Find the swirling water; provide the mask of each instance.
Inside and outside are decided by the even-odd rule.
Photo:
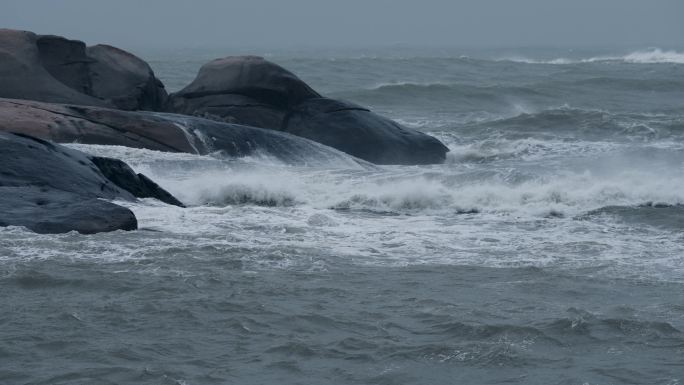
[[[308,166],[284,164],[267,154],[241,159],[163,153],[117,147],[70,145],[86,152],[123,158],[139,172],[147,173],[190,206],[186,210],[149,200],[126,204],[138,215],[141,231],[90,235],[36,235],[19,228],[0,229],[0,342],[0,382],[11,384],[271,384],[496,384],[681,384],[684,380],[684,56],[682,49],[650,49],[620,52],[531,50],[416,50],[397,49],[260,53],[290,69],[326,95],[353,101],[441,139],[452,149],[445,165],[374,167],[351,161],[309,160]],[[230,52],[215,50],[166,51],[141,52],[172,92],[190,81],[202,63]]]

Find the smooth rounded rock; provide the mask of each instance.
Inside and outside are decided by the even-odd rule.
[[[232,56],[214,60],[202,66],[194,81],[176,94],[186,99],[194,99],[209,96],[231,94],[249,97],[256,101],[276,106],[285,107],[296,104],[307,99],[321,96],[295,75],[282,67],[257,56]]]
[[[260,57],[243,56],[218,59],[203,66],[192,83],[177,93],[170,95],[167,109],[172,112],[205,117],[211,119],[287,132],[327,145],[364,160],[379,164],[423,164],[440,163],[445,160],[448,148],[435,138],[416,130],[405,127],[389,119],[373,113],[366,108],[346,102],[323,97],[289,71]]]
[[[129,209],[102,200],[133,200],[137,197],[153,197],[175,204],[182,205],[177,200],[143,175],[134,173],[125,163],[112,159],[91,157],[81,152],[28,135],[0,131],[0,226],[23,226],[40,233],[61,233],[75,230],[87,234],[105,231],[137,229],[137,220]]]
[[[26,135],[0,132],[0,186],[7,187],[24,187],[35,186],[64,191],[91,198],[96,198],[133,200],[134,196],[105,177],[94,163],[90,160],[89,156],[79,151],[73,150],[60,145]]]
[[[161,110],[166,103],[167,94],[162,83],[156,78],[149,65],[132,54],[116,48],[104,45],[88,47],[82,42],[52,35],[38,35],[31,32],[6,29],[0,29],[0,97],[31,100],[56,103],[63,103],[116,108],[127,110]]]
[[[376,164],[431,164],[443,162],[448,148],[435,138],[421,132],[407,128],[393,121],[354,104],[325,98],[318,98],[305,101],[292,110],[283,124],[282,130],[292,134],[310,139]]]
[[[156,78],[151,68],[145,61],[126,51],[107,45],[95,45],[86,49],[87,56],[94,61],[89,66],[91,85],[91,95],[106,101],[120,109],[127,110],[147,110],[154,111],[161,110],[166,103],[167,93],[161,81]]]
[[[137,229],[137,220],[134,214],[127,208],[95,198],[85,198],[81,195],[54,189],[33,187],[0,187],[0,226],[21,226],[37,233],[49,233],[54,234],[75,231],[84,234],[90,234],[120,230],[130,231]]]

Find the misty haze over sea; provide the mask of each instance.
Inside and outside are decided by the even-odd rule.
[[[181,208],[150,199],[115,202],[134,211],[141,230],[93,234],[36,234],[18,226],[0,228],[0,384],[592,384],[680,384],[684,382],[684,46],[680,3],[618,1],[596,2],[595,14],[587,15],[592,3],[580,0],[578,7],[529,0],[516,9],[499,1],[488,26],[515,14],[518,22],[503,22],[501,29],[470,37],[462,27],[448,27],[446,13],[486,15],[485,5],[433,1],[425,12],[418,3],[398,2],[394,18],[405,23],[415,11],[415,40],[392,21],[378,21],[381,31],[365,40],[371,16],[332,22],[319,38],[306,38],[301,21],[278,37],[276,15],[263,14],[270,33],[223,34],[218,26],[220,17],[251,26],[264,2],[232,4],[250,15],[243,23],[234,15],[208,15],[229,6],[210,1],[197,6],[206,23],[195,20],[186,5],[171,1],[171,13],[148,14],[151,23],[143,25],[132,15],[131,31],[152,30],[138,41],[105,22],[100,31],[86,19],[79,34],[61,18],[42,23],[26,10],[41,2],[8,2],[15,24],[93,42],[111,40],[146,60],[170,93],[184,89],[207,61],[228,55],[257,54],[291,71],[324,96],[350,101],[441,140],[450,150],[443,165],[368,165],[344,154],[336,159],[311,156],[305,164],[289,164],[266,152],[240,158],[163,152],[125,147],[71,143],[66,146],[91,154],[121,159],[157,182],[189,207]],[[154,26],[183,17],[188,19],[187,32],[169,31],[167,40]],[[118,14],[111,4],[71,1],[62,6],[109,12]],[[390,1],[368,4],[370,15],[392,17]],[[332,21],[314,2],[296,2],[299,10]],[[559,15],[587,18],[573,30]],[[644,24],[623,25],[642,14]],[[338,4],[327,10],[349,16]],[[555,20],[558,30],[539,30]],[[205,41],[198,34],[215,30]]]

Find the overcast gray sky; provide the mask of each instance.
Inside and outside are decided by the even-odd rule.
[[[291,45],[318,46],[366,46],[395,44],[451,46],[545,46],[614,45],[680,47],[684,45],[684,0],[359,0],[9,0],[0,0],[0,26],[62,35],[92,43],[104,42],[125,47],[160,45],[184,47],[201,46],[268,46]]]

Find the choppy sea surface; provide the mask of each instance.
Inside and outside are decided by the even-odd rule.
[[[517,384],[684,384],[684,48],[627,50],[457,50],[391,48],[376,50],[251,51],[285,66],[327,96],[350,100],[441,139],[451,150],[445,165],[363,167],[352,161],[332,162],[312,157],[307,166],[282,164],[267,154],[243,159],[164,153],[120,147],[69,145],[90,153],[121,158],[162,185],[191,207],[183,209],[148,200],[124,204],[136,213],[141,230],[92,235],[37,235],[17,227],[0,230],[0,384]],[[243,51],[192,49],[140,51],[172,92],[192,81],[199,67],[211,59]]]

